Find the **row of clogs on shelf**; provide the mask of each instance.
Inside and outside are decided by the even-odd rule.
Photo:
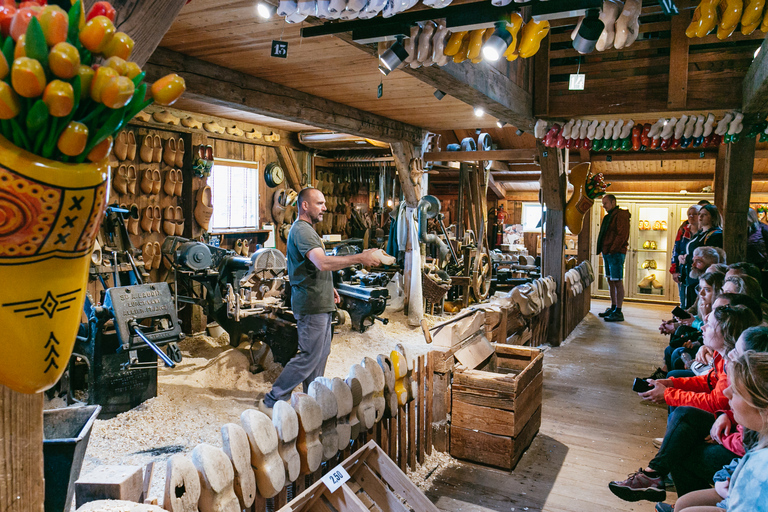
[[[746,36],[758,29],[764,32],[768,32],[768,12],[765,8],[765,0],[702,0],[694,12],[691,22],[686,30],[686,34],[689,38],[704,37],[716,29],[717,39],[724,40],[731,36],[739,24],[741,25],[741,33]]]
[[[714,147],[724,143],[736,142],[740,139],[743,128],[743,115],[739,112],[728,112],[716,123],[714,114],[700,115],[693,114],[669,119],[661,118],[655,123],[636,123],[632,120],[580,120],[572,119],[564,125],[555,123],[550,126],[545,120],[538,120],[534,128],[535,137],[541,140],[545,146],[571,149],[584,148],[595,151],[606,150],[639,151],[649,149],[657,149],[666,150],[682,148]],[[761,141],[768,140],[768,122],[763,122],[755,125],[746,136],[753,137],[759,134]]]
[[[384,418],[397,417],[399,408],[412,401],[418,394],[418,386],[413,377],[414,360],[401,344],[389,356],[365,357],[361,363],[352,366],[346,379],[318,377],[308,386],[307,393],[294,392],[289,401],[277,401],[271,410],[248,409],[242,412],[239,423],[229,423],[221,427],[222,449],[205,443],[196,446],[189,455],[176,454],[167,461],[164,509],[175,512],[203,509],[199,504],[205,504],[207,510],[249,510],[258,495],[263,498],[273,498],[288,484],[319,469],[322,462],[330,460]]]
[[[515,304],[517,304],[521,313],[525,316],[534,316],[540,313],[543,309],[551,306],[557,302],[557,284],[551,276],[546,276],[548,277],[535,279],[529,283],[525,283],[517,286],[510,291],[509,296]]]
[[[564,280],[569,286],[567,287],[573,297],[585,292],[589,293],[589,288],[594,281],[594,273],[591,264],[587,259],[573,268],[565,272]]]
[[[604,24],[604,28],[596,42],[595,49],[601,52],[612,48],[623,49],[632,45],[638,37],[640,24],[639,19],[642,8],[642,0],[628,0],[624,2],[617,0],[604,0],[599,18]],[[583,15],[571,35],[571,40],[575,39],[584,18]]]

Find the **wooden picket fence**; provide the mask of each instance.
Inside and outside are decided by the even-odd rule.
[[[369,441],[374,440],[402,471],[407,473],[408,469],[415,470],[418,464],[423,464],[426,457],[432,453],[432,428],[433,382],[435,359],[439,354],[434,351],[414,358],[413,380],[417,383],[418,392],[410,402],[400,407],[396,418],[384,418],[368,431],[361,434],[344,450],[337,453],[335,457],[321,464],[320,468],[312,474],[299,476],[298,480],[286,486],[279,494],[272,498],[264,498],[257,495],[256,500],[249,510],[253,512],[274,512],[285,506],[293,497],[298,495],[328,472],[334,468]]]

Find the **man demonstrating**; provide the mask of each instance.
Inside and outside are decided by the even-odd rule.
[[[316,188],[304,188],[297,197],[298,217],[291,227],[287,242],[287,265],[291,287],[291,307],[297,322],[299,352],[286,365],[269,392],[259,404],[259,409],[271,416],[271,409],[277,400],[289,400],[292,390],[301,383],[306,394],[309,384],[317,377],[323,375],[331,347],[332,325],[332,315],[341,299],[333,286],[332,272],[357,264],[373,267],[381,262],[375,254],[376,249],[370,249],[358,254],[343,256],[326,256],[322,240],[312,226],[322,220],[326,209],[324,195]]]
[[[603,219],[596,246],[597,253],[603,255],[606,276],[609,285],[611,305],[605,312],[598,314],[606,321],[612,322],[623,321],[624,317],[621,309],[625,293],[623,278],[625,257],[627,252],[630,223],[630,214],[628,210],[619,208],[616,203],[615,195],[609,194],[602,197],[602,205],[607,213]]]

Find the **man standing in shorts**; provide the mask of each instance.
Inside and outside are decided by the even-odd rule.
[[[623,321],[622,305],[625,294],[623,279],[625,257],[627,252],[630,224],[630,215],[629,210],[618,208],[614,194],[607,194],[602,199],[602,205],[606,212],[602,222],[596,246],[597,254],[602,253],[604,261],[605,273],[609,285],[611,305],[605,312],[599,314],[605,321],[612,322]]]

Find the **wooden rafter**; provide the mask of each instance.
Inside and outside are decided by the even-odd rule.
[[[185,4],[187,0],[114,0],[110,2],[116,11],[116,30],[128,34],[134,41],[134,48],[130,60],[143,67],[155,50]],[[86,12],[96,0],[88,0],[84,1]]]
[[[758,54],[754,59],[748,71],[743,83],[742,98],[742,112],[749,113],[765,112],[768,108],[768,38],[763,43]]]
[[[213,104],[241,110],[247,112],[310,125],[349,134],[372,138],[386,142],[421,141],[423,132],[420,128],[351,107],[216,65],[166,49],[158,48],[145,67],[148,82],[154,81],[169,73],[175,72],[184,78],[187,84],[186,97]]]

